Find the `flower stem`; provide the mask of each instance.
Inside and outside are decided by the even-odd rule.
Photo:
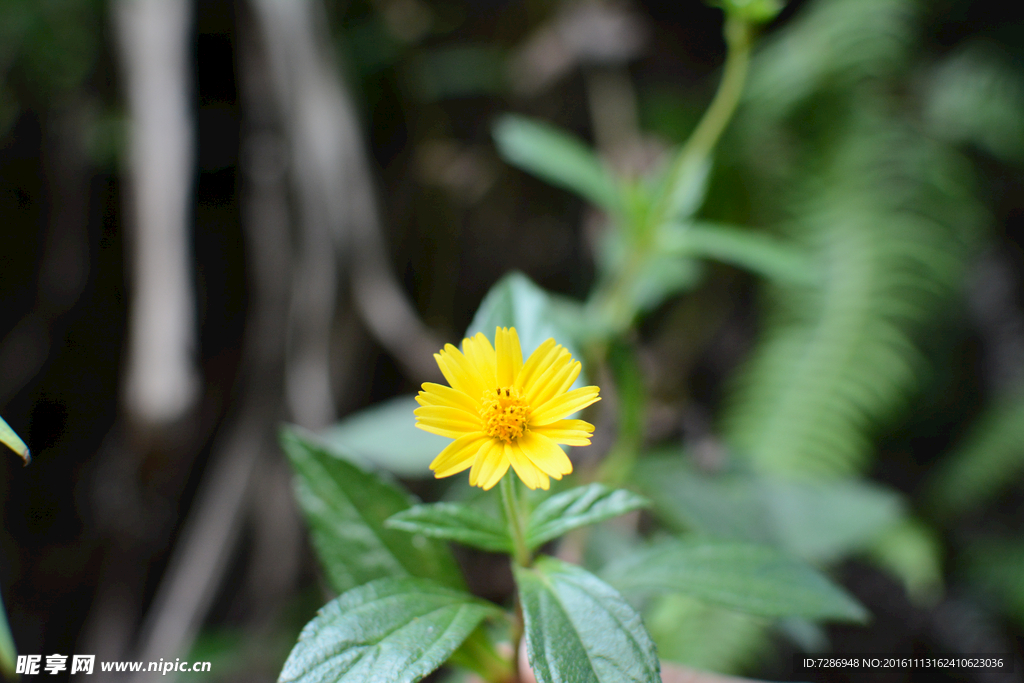
[[[502,478],[500,485],[505,514],[513,544],[513,559],[519,566],[526,567],[531,564],[531,554],[526,542],[525,531],[526,521],[521,507],[517,490],[517,480],[515,476],[508,475]]]
[[[724,28],[727,51],[722,80],[711,103],[674,162],[666,186],[666,191],[651,218],[658,224],[672,218],[673,200],[692,180],[687,176],[697,170],[699,163],[711,153],[730,120],[740,100],[749,66],[753,31],[751,24],[744,19],[727,15]]]
[[[711,103],[689,138],[672,163],[661,193],[649,209],[628,219],[632,224],[626,227],[632,237],[628,242],[629,250],[620,267],[594,293],[590,300],[593,310],[611,335],[622,334],[632,323],[637,312],[631,298],[638,279],[642,276],[655,245],[658,232],[666,222],[673,220],[679,209],[679,198],[685,196],[705,160],[711,153],[732,117],[741,98],[749,66],[754,27],[742,18],[727,16],[724,28],[727,51],[722,80]]]
[[[502,500],[510,535],[513,541],[513,559],[516,564],[522,567],[528,567],[532,560],[532,555],[526,542],[525,530],[528,517],[520,503],[517,478],[510,474],[502,478],[500,485]],[[513,650],[512,655],[512,662],[513,680],[517,682],[521,681],[519,667],[519,651],[524,630],[521,601],[517,592],[515,599],[514,613],[511,637]]]

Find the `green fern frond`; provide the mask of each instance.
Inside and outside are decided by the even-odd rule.
[[[1024,160],[1024,118],[1020,115],[1024,108],[1024,81],[1019,70],[1012,67],[1006,58],[991,45],[976,43],[959,49],[934,68],[927,84],[924,118],[933,133],[955,143],[971,143],[1004,161],[1017,162]]]
[[[888,79],[896,74],[906,63],[916,41],[916,29],[919,7],[913,0],[819,0],[794,19],[786,31],[760,51],[751,73],[745,101],[758,107],[757,122],[768,123],[783,118],[800,102],[822,88],[847,89],[865,81]]]
[[[762,341],[738,382],[724,420],[728,442],[760,471],[816,477],[849,476],[865,468],[877,425],[906,405],[925,366],[916,337],[948,303],[960,284],[971,236],[980,220],[968,189],[968,177],[958,156],[918,134],[899,120],[860,113],[841,140],[842,145],[825,163],[825,172],[794,179],[799,189],[789,209],[794,218],[782,227],[817,255],[823,282],[818,289],[776,289],[775,312],[767,322]]]

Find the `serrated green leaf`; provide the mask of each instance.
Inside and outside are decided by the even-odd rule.
[[[281,441],[297,475],[296,484],[297,499],[310,527],[313,542],[333,588],[340,593],[378,578],[414,576],[432,579],[449,586],[462,588],[463,581],[449,549],[442,543],[384,527],[389,517],[410,507],[412,500],[408,494],[379,476],[361,469],[351,462],[336,456],[313,441],[303,438],[294,428],[282,431]]]
[[[529,547],[536,548],[553,539],[563,535],[574,528],[597,523],[649,505],[645,498],[625,489],[613,489],[596,483],[575,488],[549,497],[532,512],[527,526],[526,539]]]
[[[416,428],[413,412],[418,406],[413,396],[403,396],[373,405],[347,417],[320,433],[320,437],[326,446],[340,454],[351,455],[374,468],[382,468],[404,478],[427,478],[431,475],[428,465],[451,441]]]
[[[573,333],[561,321],[571,303],[564,300],[554,302],[549,294],[535,284],[526,276],[518,272],[511,272],[493,286],[481,303],[466,333],[467,338],[481,332],[493,343],[496,327],[515,327],[519,337],[524,359],[548,338],[553,338],[571,352],[575,358],[579,357]]]
[[[538,683],[660,683],[659,664],[653,643],[643,626],[640,617],[615,590],[585,570],[549,557],[542,557],[532,568],[514,567],[523,612],[529,662]]]
[[[819,278],[809,254],[793,245],[788,244],[778,239],[742,227],[708,222],[699,222],[691,224],[673,224],[665,226],[658,236],[658,249],[666,254],[683,257],[708,258],[744,268],[778,282],[805,286],[814,284]]]
[[[869,615],[857,601],[811,566],[770,547],[716,540],[672,540],[654,545],[606,568],[601,575],[613,586],[626,593],[645,594],[664,592],[679,592],[742,612],[769,617],[795,616],[809,618],[864,622]]]
[[[506,528],[501,522],[468,506],[456,503],[437,503],[433,504],[416,505],[389,518],[386,523],[386,527],[439,539],[453,541],[493,552],[511,552],[513,545]]]
[[[485,618],[502,614],[499,609],[464,592],[455,591],[427,580],[384,578],[351,590],[327,604],[303,630],[296,645],[287,659],[279,679],[280,683],[412,683],[420,680],[439,667],[462,643]]]
[[[30,463],[31,457],[30,451],[27,446],[12,428],[0,417],[0,442],[6,445],[17,454],[22,457],[26,464]]]
[[[575,193],[597,206],[614,213],[620,212],[621,202],[619,192],[614,180],[591,149],[576,137],[547,123],[513,115],[504,115],[494,124],[493,135],[499,153],[505,161],[552,184]]]

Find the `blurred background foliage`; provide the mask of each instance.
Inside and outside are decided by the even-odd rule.
[[[652,260],[634,300],[643,315],[616,331],[629,352],[608,354],[609,401],[639,406],[628,423],[598,425],[597,455],[624,445],[642,452],[630,480],[651,498],[664,528],[771,543],[831,569],[876,616],[868,628],[821,628],[794,619],[773,624],[676,596],[647,605],[645,618],[664,658],[716,671],[786,679],[790,652],[1020,652],[1024,636],[1024,259],[1020,248],[1024,210],[1024,10],[985,0],[803,0],[791,2],[757,41],[746,90],[691,212],[715,239]],[[139,650],[133,634],[150,617],[171,562],[246,386],[244,347],[260,283],[249,251],[254,159],[266,140],[259,77],[259,13],[249,2],[202,0],[192,6],[190,111],[197,131],[190,227],[202,396],[185,419],[170,426],[138,425],[121,399],[131,290],[128,272],[126,87],[118,70],[111,4],[98,0],[5,0],[0,8],[0,411],[36,455],[30,468],[4,461],[0,583],[20,653],[95,652],[117,660]],[[572,303],[599,287],[624,249],[605,215],[607,189],[559,128],[594,149],[621,188],[649,185],[692,130],[715,90],[724,53],[721,12],[696,1],[614,3],[543,0],[331,0],[318,8],[333,73],[353,102],[370,162],[390,268],[419,316],[439,339],[458,340],[489,288],[514,269]],[[312,615],[325,587],[286,494],[266,515],[246,508],[224,570],[200,588],[211,595],[190,658],[213,660],[214,680],[273,680],[301,624]],[[352,303],[357,283],[324,283],[338,297],[327,332],[332,410],[340,417],[413,390],[420,379]],[[416,480],[415,467],[372,451],[374,420],[406,408],[400,399],[323,433],[405,478]],[[508,571],[486,555],[462,553],[474,590],[509,590]],[[264,462],[253,489],[272,499],[288,471]],[[528,168],[531,141],[550,153],[553,169]],[[269,126],[282,141],[293,123],[279,110]],[[588,553],[613,555],[620,540],[610,533]],[[431,481],[409,481],[424,498],[443,495]],[[304,419],[282,402],[276,421]],[[287,203],[301,206],[301,187],[293,181]],[[789,250],[764,252],[764,238]]]

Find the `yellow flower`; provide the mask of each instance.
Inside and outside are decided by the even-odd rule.
[[[416,399],[421,407],[416,409],[417,427],[428,432],[455,439],[430,465],[437,478],[448,477],[471,467],[469,482],[486,490],[492,488],[511,466],[529,488],[549,489],[549,476],[558,479],[572,471],[572,464],[558,444],[577,446],[589,445],[594,426],[584,421],[564,418],[599,400],[599,387],[591,386],[568,391],[580,373],[581,366],[568,351],[549,338],[536,349],[524,364],[516,328],[496,328],[495,348],[482,333],[463,340],[462,351],[450,344],[434,356],[450,387],[426,382]]]

